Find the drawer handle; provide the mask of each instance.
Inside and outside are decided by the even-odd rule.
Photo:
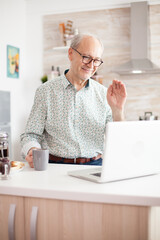
[[[16,205],[14,204],[10,204],[9,214],[8,223],[8,230],[9,240],[14,240],[15,238],[15,230],[14,232],[15,228],[15,215]]]
[[[31,214],[30,227],[30,239],[32,240],[36,240],[36,227],[37,221],[38,207],[34,206],[33,205]]]

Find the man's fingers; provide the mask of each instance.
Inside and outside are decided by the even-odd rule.
[[[122,85],[122,83],[118,80],[114,79],[112,83],[113,84],[113,88],[116,89],[120,89]]]
[[[34,166],[33,161],[33,157],[32,150],[35,149],[39,149],[34,147],[29,150],[27,155],[25,159],[26,159],[26,160],[32,169]]]
[[[26,157],[26,160],[30,166],[31,167],[33,168],[34,167],[33,162],[33,158],[32,154],[28,154]]]

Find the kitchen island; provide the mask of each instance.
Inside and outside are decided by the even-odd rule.
[[[160,174],[151,176],[103,184],[99,184],[68,176],[67,172],[73,170],[84,169],[92,166],[86,166],[53,164],[49,164],[47,171],[36,171],[30,168],[26,162],[25,168],[21,171],[15,174],[11,174],[8,180],[0,180],[0,235],[4,240],[13,239],[8,236],[15,236],[15,240],[22,239],[35,239],[39,240],[43,239],[90,240],[98,240],[103,239],[112,240],[145,240],[149,239],[158,240],[160,232],[158,227],[160,214]]]

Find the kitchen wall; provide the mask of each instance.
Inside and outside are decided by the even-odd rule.
[[[103,57],[104,63],[97,72],[103,76],[103,83],[106,87],[110,84],[113,78],[117,78],[123,81],[126,86],[128,95],[125,112],[126,118],[128,120],[138,120],[139,116],[143,116],[145,111],[151,111],[160,118],[160,109],[159,105],[160,99],[160,74],[144,75],[136,75],[120,76],[110,71],[118,65],[127,61],[130,59],[130,7],[124,7],[126,8],[110,9],[72,13],[48,15],[44,16],[43,21],[43,49],[44,47],[43,63],[44,73],[49,74],[51,70],[52,65],[61,67],[61,72],[70,65],[67,56],[67,50],[52,50],[53,47],[62,46],[60,38],[59,27],[59,22],[67,22],[67,20],[73,20],[73,28],[78,28],[80,32],[89,32],[98,35],[103,41],[105,48]],[[155,5],[153,6],[149,6],[149,17],[150,53],[152,61],[156,64],[160,66],[160,30],[159,26],[160,22],[160,5]]]
[[[24,0],[13,0],[15,1],[7,0],[0,2],[0,90],[6,91],[10,91],[11,95],[11,126],[12,148],[12,156],[14,160],[20,159],[20,152],[19,135],[22,130],[25,119],[25,96],[26,96],[25,92],[26,70],[26,4]],[[20,76],[18,79],[12,78],[8,78],[6,74],[7,69],[6,68],[7,59],[6,56],[7,49],[7,45],[11,45],[20,48]]]
[[[73,0],[64,1],[64,0],[55,1],[45,0],[1,0],[0,3],[0,84],[0,90],[6,90],[11,92],[11,112],[12,134],[12,152],[13,160],[21,160],[19,136],[24,130],[25,125],[33,103],[34,95],[36,89],[41,83],[40,79],[44,72],[44,55],[43,46],[45,45],[43,41],[43,32],[44,16],[50,17],[54,15],[55,19],[64,20],[63,14],[66,14],[67,19],[70,19],[70,15],[76,12],[80,16],[77,12],[85,12],[87,16],[81,22],[82,26],[88,30],[88,24],[94,30],[98,31],[106,42],[107,49],[104,68],[105,84],[107,85],[114,76],[106,73],[114,61],[119,62],[119,59],[127,60],[129,56],[129,27],[123,38],[121,29],[119,24],[125,26],[129,26],[129,12],[126,7],[129,7],[128,0],[115,0],[109,1],[103,0],[99,1],[95,0],[82,0],[78,2]],[[135,118],[146,110],[154,109],[154,113],[160,116],[158,104],[159,95],[159,77],[151,76],[143,77],[132,79],[127,77],[123,79],[127,85],[128,99],[126,110],[127,119],[131,119]],[[6,78],[6,45],[9,44],[20,48],[20,75],[19,79]],[[156,26],[160,23],[159,14],[159,6],[152,9],[157,12],[152,15],[152,23],[155,27],[152,30],[151,46],[152,50],[152,58],[159,61],[159,28]],[[106,9],[104,15],[106,19],[107,30],[103,33],[94,26],[95,19],[98,23],[99,19],[92,16],[92,21],[88,17],[92,12],[102,10]],[[119,42],[117,39],[118,34],[120,34],[123,46],[115,48],[115,43]],[[117,9],[119,16],[115,17],[116,12],[111,11],[120,6],[124,9],[124,13]],[[106,28],[105,22],[101,21],[102,25],[97,27]],[[112,28],[114,30],[114,34],[111,39]],[[113,13],[108,15],[107,11]],[[58,24],[54,22],[56,28]],[[122,14],[125,14],[123,19]],[[60,18],[57,18],[58,14]],[[114,48],[112,44],[114,42]],[[48,66],[50,67],[50,62]]]
[[[78,3],[73,0],[69,0],[65,2],[62,0],[58,1],[42,0],[41,1],[37,0],[1,0],[0,3],[0,90],[6,91],[10,91],[11,95],[11,124],[12,156],[12,160],[20,160],[21,158],[20,135],[24,130],[32,105],[36,88],[41,84],[40,79],[43,73],[43,33],[42,28],[43,24],[42,19],[45,14],[68,12],[72,11],[92,9],[105,7],[107,1],[103,0],[99,3],[95,0],[89,1],[87,3],[83,0]],[[7,44],[20,48],[20,77],[16,79],[7,78],[6,73],[6,48]]]

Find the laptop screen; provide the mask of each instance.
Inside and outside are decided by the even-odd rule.
[[[134,176],[139,175],[143,175],[150,174],[155,172],[160,171],[160,120],[156,121],[141,121],[111,122],[107,124],[106,129],[104,147],[103,163],[102,174],[102,179],[105,179],[109,177],[114,178],[125,178]]]

